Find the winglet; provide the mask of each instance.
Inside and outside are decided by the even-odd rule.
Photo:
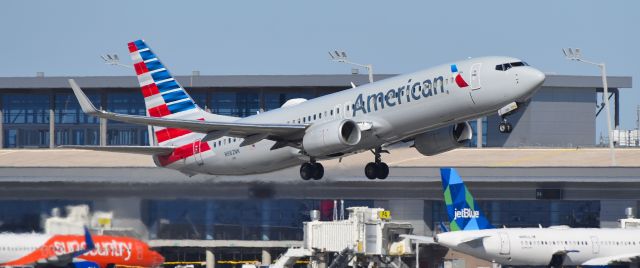
[[[84,113],[89,114],[94,114],[99,113],[99,110],[94,107],[94,106],[89,99],[75,81],[74,79],[69,79],[68,81]]]
[[[84,230],[85,245],[85,249],[79,250],[73,253],[72,256],[74,258],[78,257],[82,255],[95,249],[95,244],[88,228],[85,225]]]
[[[92,237],[90,232],[88,228],[85,226],[84,228],[85,236],[86,250],[90,251],[91,250],[95,249],[95,244]]]

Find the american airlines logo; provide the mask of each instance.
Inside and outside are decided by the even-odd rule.
[[[132,252],[132,243],[128,243],[111,240],[113,241],[97,242],[95,244],[95,249],[84,254],[85,255],[93,256],[114,257],[120,257],[127,261],[130,259]],[[56,255],[60,255],[80,251],[86,248],[86,243],[77,241],[69,241],[65,242],[61,241],[57,241],[53,244]]]
[[[467,219],[474,218],[479,218],[479,211],[476,211],[469,208],[464,208],[460,210],[455,209],[454,212],[454,220],[456,220],[459,218],[463,218]]]
[[[440,76],[433,79],[427,79],[423,81],[413,81],[413,79],[409,79],[406,84],[399,87],[390,89],[386,91],[377,92],[367,96],[360,94],[356,98],[353,110],[353,116],[356,116],[358,111],[360,111],[364,114],[374,111],[385,109],[385,107],[391,107],[418,100],[422,98],[427,98],[438,94],[439,93],[445,93],[444,84],[444,76]]]

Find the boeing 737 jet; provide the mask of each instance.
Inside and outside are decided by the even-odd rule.
[[[386,179],[390,170],[382,160],[383,147],[395,143],[413,141],[414,147],[423,155],[434,155],[463,146],[472,138],[472,129],[466,121],[496,113],[506,116],[531,97],[544,81],[545,75],[519,59],[508,57],[485,57],[463,60],[412,73],[397,76],[309,100],[291,99],[284,103],[281,108],[242,118],[211,114],[198,107],[145,42],[139,39],[128,44],[147,109],[147,116],[119,114],[96,109],[74,81],[70,79],[70,84],[84,112],[91,115],[111,120],[152,126],[155,139],[152,146],[114,147],[84,146],[65,146],[73,148],[138,153],[152,155],[156,165],[177,170],[186,174],[240,175],[269,172],[301,164],[300,175],[304,180],[321,179],[325,170],[318,160],[335,158],[366,151],[374,153],[373,161],[365,166],[365,175],[370,179]],[[500,129],[505,132],[511,131],[511,125],[504,119]]]
[[[127,267],[160,267],[165,259],[158,253],[149,249],[146,243],[132,238],[99,235],[92,237],[87,229],[84,235],[57,235],[35,234],[0,234],[0,267],[65,267],[88,268]]]
[[[496,228],[492,226],[477,205],[473,197],[455,170],[450,168],[442,168],[441,172],[445,203],[450,223],[450,232],[438,233],[435,238],[406,236],[427,243],[434,241],[439,244],[453,249],[485,260],[507,265],[549,266],[558,267],[565,265],[570,266],[603,266],[619,264],[638,264],[640,257],[640,229],[604,228],[571,228],[564,226],[560,226],[545,228]]]

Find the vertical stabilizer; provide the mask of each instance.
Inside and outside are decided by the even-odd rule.
[[[132,59],[134,63],[134,67],[141,89],[147,111],[147,116],[158,117],[163,117],[177,119],[204,120],[206,112],[196,105],[194,101],[185,90],[175,79],[156,55],[147,45],[143,40],[137,40],[127,44]],[[188,137],[191,131],[180,129],[168,128],[153,126],[153,132],[155,135],[155,139],[159,145],[181,145],[193,142],[194,137]]]
[[[451,168],[441,168],[441,176],[443,188],[445,204],[450,222],[450,231],[469,230],[473,230],[490,229],[494,228],[489,222],[477,206],[474,198],[467,188],[455,169]]]

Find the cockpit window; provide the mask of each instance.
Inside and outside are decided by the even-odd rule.
[[[528,66],[530,65],[523,61],[519,62],[514,62],[497,65],[495,69],[501,71],[506,71],[511,68],[524,66]]]

